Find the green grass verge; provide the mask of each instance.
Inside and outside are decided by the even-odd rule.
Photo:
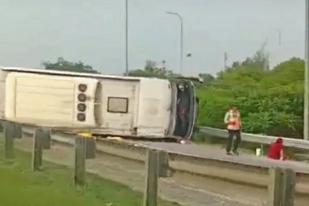
[[[16,157],[13,162],[4,161],[1,157],[0,166],[0,205],[9,206],[72,206],[137,206],[141,205],[142,199],[142,194],[134,191],[123,185],[107,180],[98,177],[94,175],[87,175],[87,186],[84,188],[75,188],[72,181],[72,169],[46,162],[44,162],[44,170],[39,172],[32,172],[30,168],[31,158],[30,154],[19,151],[15,151]],[[173,203],[163,201],[159,201],[159,206],[173,206],[178,205]],[[1,139],[0,144],[0,154],[3,155],[3,142]]]

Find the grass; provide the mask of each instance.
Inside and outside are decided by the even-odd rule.
[[[137,206],[141,205],[142,199],[142,194],[134,191],[123,185],[107,180],[98,177],[94,175],[87,175],[87,185],[83,188],[75,188],[72,182],[72,169],[45,162],[44,163],[44,170],[39,172],[32,172],[30,168],[31,156],[27,153],[19,151],[15,151],[16,157],[13,162],[8,162],[1,159],[0,164],[0,205],[11,206],[54,206],[58,205],[63,206],[68,206],[72,205],[77,206]],[[159,201],[159,206],[176,206],[177,204],[163,201]],[[3,154],[3,141],[0,141],[0,154]]]

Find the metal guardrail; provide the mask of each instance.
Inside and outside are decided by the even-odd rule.
[[[255,167],[267,169],[275,165],[279,167],[287,168],[291,166],[287,165],[286,166],[286,162],[269,162],[262,160],[258,162],[253,162],[246,159],[235,158],[235,159],[223,156],[203,155],[198,155],[195,151],[194,153],[185,151],[177,150],[177,148],[172,149],[165,148],[161,146],[157,146],[146,144],[140,143],[136,144],[133,142],[119,141],[121,142],[111,140],[107,140],[101,139],[99,141],[98,150],[106,152],[116,156],[119,155],[117,150],[113,147],[113,149],[106,147],[102,150],[102,145],[108,144],[117,145],[122,145],[125,149],[130,150],[133,148],[138,149],[146,148],[151,149],[166,150],[169,154],[174,155],[181,157],[185,157],[190,159],[209,160],[217,162],[228,163],[232,163],[239,166],[243,165],[247,167]],[[62,133],[54,133],[52,136],[52,140],[56,142],[73,146],[74,142],[71,135],[66,135]],[[293,168],[299,173],[308,174],[308,169],[306,168],[296,167],[298,168]],[[131,155],[123,157],[126,158],[133,159],[139,161],[143,161],[143,158],[138,155],[129,156]],[[33,131],[33,129],[24,127],[22,133],[30,135]],[[190,171],[193,172],[195,171]]]
[[[261,144],[270,144],[275,141],[278,137],[259,134],[242,133],[242,141],[247,142]],[[285,146],[294,148],[299,149],[309,150],[309,141],[305,140],[283,137]],[[226,130],[208,127],[200,127],[200,132],[201,132],[207,135],[220,138],[227,138],[228,134]],[[32,128],[27,127],[23,127],[23,132],[25,132],[29,134],[32,132]]]
[[[269,136],[258,134],[242,133],[242,141],[254,143],[263,144],[270,144],[278,138],[278,137],[273,136]],[[301,149],[309,150],[309,141],[305,140],[289,138],[284,137],[284,144],[286,147],[290,147],[294,148]],[[221,138],[227,138],[228,134],[226,130],[213,128],[209,127],[200,127],[200,132],[201,132],[207,135],[216,137]]]
[[[298,178],[305,178],[296,186],[296,193],[308,195],[308,183],[309,179],[308,166],[304,164],[300,163],[284,161],[272,161],[261,158],[254,159],[247,156],[233,157],[208,153],[206,154],[200,154],[195,151],[187,151],[184,146],[175,144],[171,147],[163,147],[170,144],[155,144],[144,142],[119,141],[104,139],[97,139],[96,151],[102,153],[122,158],[136,162],[145,162],[145,152],[150,149],[167,152],[170,158],[169,165],[171,171],[178,173],[183,173],[196,175],[202,177],[206,176],[243,185],[249,185],[253,187],[259,187],[266,188],[268,184],[269,178],[267,171],[274,167],[285,169],[289,168],[294,170],[298,176]],[[53,133],[51,137],[54,142],[66,145],[74,145],[74,136],[61,133]],[[33,128],[23,127],[23,134],[28,136],[33,134]],[[221,132],[221,135],[226,135],[226,131],[211,128],[208,130],[216,133]],[[243,178],[244,174],[248,178]],[[266,140],[264,144],[268,144]]]

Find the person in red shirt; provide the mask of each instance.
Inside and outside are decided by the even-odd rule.
[[[276,141],[271,144],[268,152],[268,158],[278,160],[282,160],[286,159],[284,157],[284,149],[283,140],[282,138],[278,138]]]

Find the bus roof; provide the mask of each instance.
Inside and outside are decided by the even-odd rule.
[[[76,72],[64,71],[53,70],[37,69],[28,68],[18,67],[0,67],[0,69],[4,71],[19,72],[31,73],[40,74],[60,75],[66,76],[83,77],[93,78],[110,79],[126,80],[133,81],[138,81],[144,79],[152,79],[161,80],[157,78],[135,77],[120,76],[112,75],[105,75],[101,74],[85,73]]]

